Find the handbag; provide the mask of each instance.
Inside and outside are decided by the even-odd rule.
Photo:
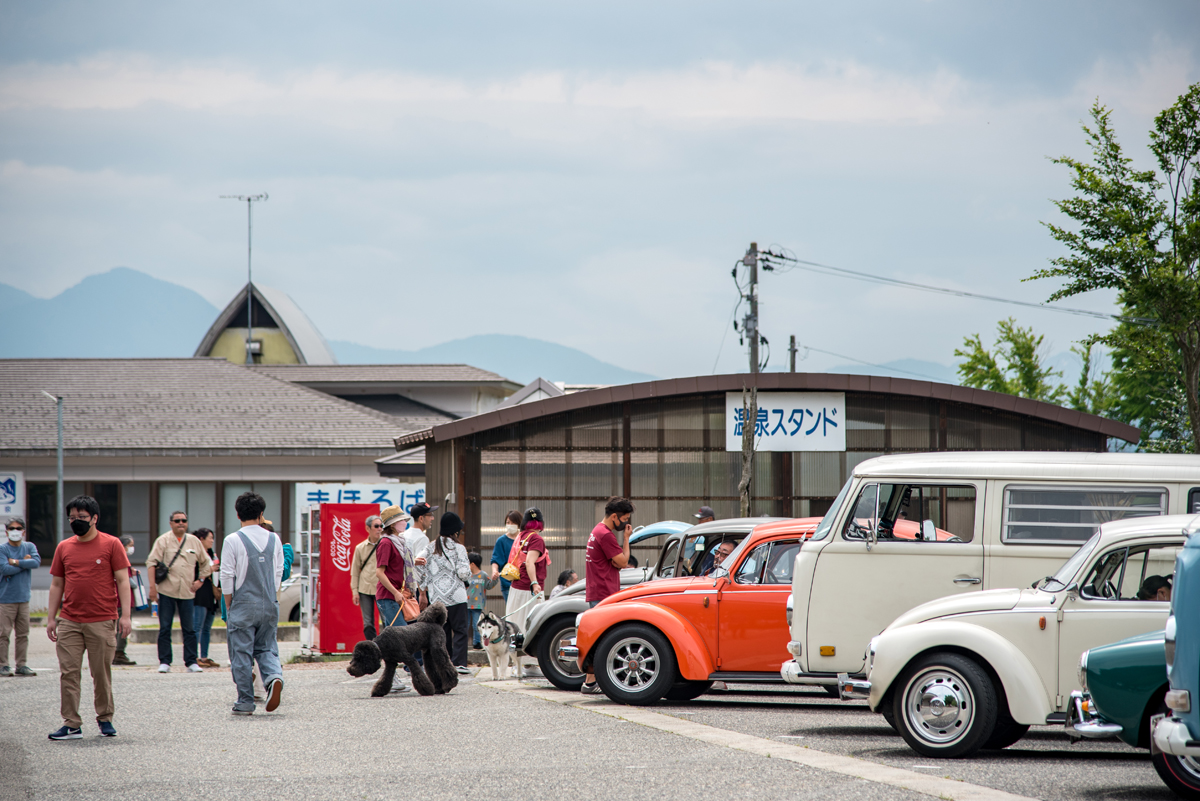
[[[516,540],[510,550],[509,558],[507,562],[500,572],[500,577],[510,582],[518,580],[520,575],[519,561],[524,549],[524,543],[520,540]],[[524,540],[528,542],[528,535]]]
[[[420,613],[419,603],[411,594],[406,591],[402,591],[402,595],[400,607],[396,615],[387,625],[391,626],[395,624],[397,618],[402,614],[406,622],[410,622],[416,619]]]
[[[163,583],[168,578],[170,568],[179,557],[186,543],[186,535],[185,535],[176,554],[167,566],[163,566],[161,562],[156,563],[155,570],[155,584]]]
[[[146,586],[142,577],[139,571],[135,571],[131,580],[132,606],[136,609],[141,610],[149,608],[149,603]]]

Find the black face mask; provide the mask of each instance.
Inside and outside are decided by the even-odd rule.
[[[75,535],[80,536],[87,534],[91,527],[91,521],[79,519],[70,520],[70,525],[71,529]]]

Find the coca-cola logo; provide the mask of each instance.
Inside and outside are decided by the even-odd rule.
[[[332,550],[332,557],[335,568],[345,572],[349,572],[351,561],[351,523],[349,519],[334,516],[331,534]]]

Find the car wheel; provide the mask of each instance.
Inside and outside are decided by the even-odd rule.
[[[893,698],[893,712],[899,733],[914,750],[924,756],[948,758],[966,756],[978,751],[994,733],[998,711],[997,694],[989,676],[977,663],[966,657],[951,653],[933,653],[917,659],[900,675]]]
[[[1162,753],[1152,748],[1152,762],[1156,771],[1165,784],[1179,797],[1193,801],[1200,799],[1200,759],[1188,756],[1178,756]],[[1159,708],[1160,713],[1171,714],[1170,710],[1164,704]]]
[[[665,699],[671,701],[689,701],[697,698],[707,692],[713,685],[714,681],[701,681],[681,681],[672,686],[665,695]]]
[[[615,628],[603,637],[596,648],[594,662],[597,680],[601,688],[610,699],[622,703],[634,705],[651,704],[663,698],[677,681],[675,654],[668,640],[657,630],[642,624],[627,624]]]
[[[893,731],[899,733],[897,726],[892,704],[889,698],[889,701],[881,706],[879,711],[886,722]]]
[[[1018,742],[1029,731],[1030,726],[1017,723],[1004,709],[998,713],[998,719],[992,734],[981,748],[988,750],[1004,749]]]
[[[833,685],[822,685],[825,694],[830,697],[836,699],[840,699],[840,694],[837,684]]]
[[[297,623],[300,622],[300,605],[296,604],[289,613],[288,619],[290,623],[291,622]]]
[[[562,646],[573,645],[576,632],[573,616],[563,615],[548,621],[542,628],[537,641],[536,654],[543,676],[559,689],[569,691],[579,691],[583,684],[584,676],[575,658],[559,659],[558,652]]]

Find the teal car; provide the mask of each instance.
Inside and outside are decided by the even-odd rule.
[[[1074,739],[1093,739],[1115,737],[1134,747],[1151,748],[1150,726],[1151,718],[1160,713],[1167,688],[1164,632],[1160,630],[1085,651],[1080,658],[1079,677],[1082,690],[1073,693],[1066,726],[1068,735]]]

